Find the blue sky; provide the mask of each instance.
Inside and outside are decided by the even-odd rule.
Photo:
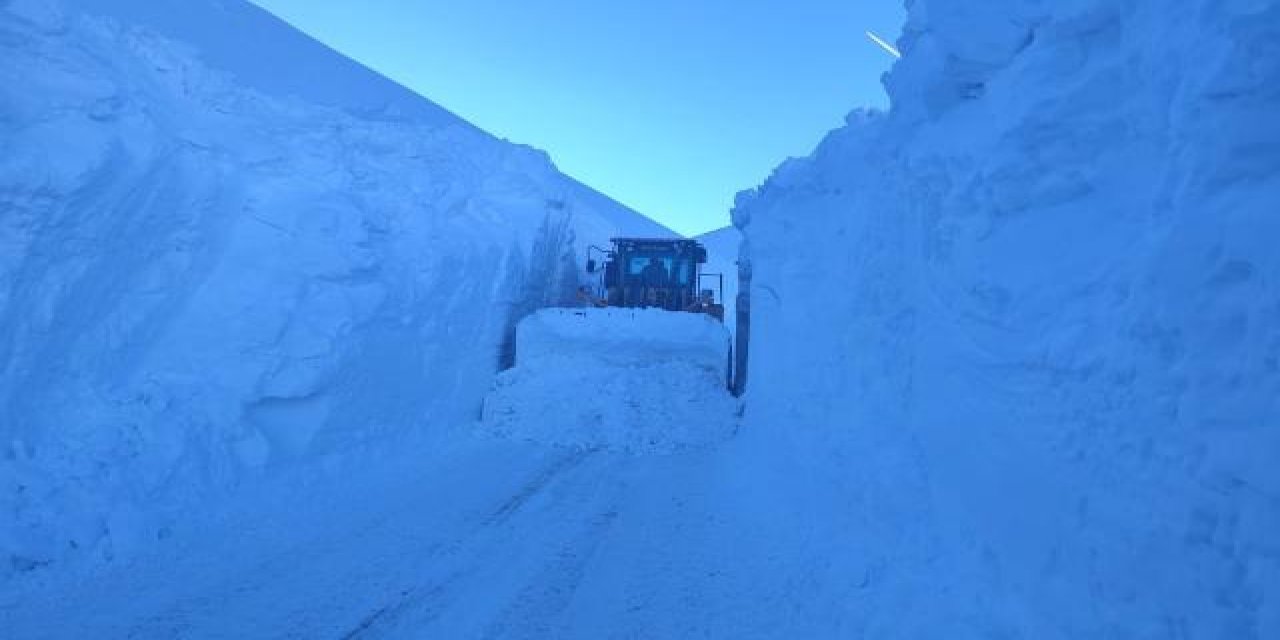
[[[547,150],[561,170],[682,233],[699,233],[726,225],[734,193],[758,185],[785,157],[805,154],[854,107],[886,105],[879,78],[893,60],[863,35],[868,28],[894,40],[904,18],[900,0],[645,0],[365,0],[361,3],[311,0],[254,0],[258,4],[338,50],[413,89],[494,134]]]

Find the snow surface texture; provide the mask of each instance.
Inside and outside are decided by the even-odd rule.
[[[8,599],[0,588],[0,626],[6,637],[26,640],[98,638],[356,638],[360,639],[475,638],[843,638],[857,635],[833,633],[831,624],[852,603],[822,597],[829,585],[796,570],[826,560],[809,556],[797,532],[808,528],[804,497],[778,493],[786,485],[762,467],[745,467],[735,442],[665,455],[640,455],[492,439],[449,438],[436,446],[343,461],[338,473],[295,484],[267,480],[251,501],[236,501],[226,513],[202,508],[177,524],[168,542],[133,563],[107,565],[92,579],[52,584]],[[862,572],[847,579],[865,582]]]
[[[828,547],[834,573],[879,567],[844,615],[859,637],[1194,638],[1278,638],[1280,629],[1280,252],[1280,2],[1181,0],[1157,3],[1104,0],[967,2],[916,0],[900,44],[905,55],[886,78],[893,105],[889,114],[855,113],[808,158],[785,163],[761,189],[740,196],[734,222],[744,230],[753,273],[753,358],[744,432],[762,449],[796,461],[798,491],[816,496],[849,537]]]
[[[500,374],[484,405],[483,430],[502,437],[591,449],[604,448],[634,453],[670,452],[714,443],[732,436],[737,413],[736,403],[726,390],[729,336],[722,325],[707,315],[656,310],[583,308],[543,310],[523,320],[517,328],[516,367]]]
[[[68,2],[7,0],[0,2],[0,274],[0,580],[73,559],[109,560],[165,537],[172,522],[197,505],[280,467],[312,466],[411,430],[474,421],[492,377],[512,312],[555,298],[554,288],[574,280],[575,249],[617,235],[673,234],[558,173],[543,152],[499,141],[321,46],[245,2]]]

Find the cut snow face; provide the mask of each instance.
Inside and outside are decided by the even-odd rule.
[[[745,434],[771,452],[787,452],[828,522],[843,519],[864,552],[885,562],[894,576],[859,595],[841,637],[1280,638],[1280,256],[1274,245],[1280,234],[1280,3],[1207,1],[931,2],[911,2],[900,61],[886,80],[894,104],[890,114],[854,114],[808,158],[786,162],[762,189],[740,196],[734,220],[745,232],[752,291],[751,379]]]
[[[484,405],[482,430],[497,436],[584,448],[606,448],[638,453],[670,452],[713,444],[732,435],[736,424],[737,402],[727,393],[728,334],[722,325],[706,315],[639,309],[545,309],[523,320],[517,328],[516,367],[500,374]]]
[[[0,91],[0,580],[47,567],[59,572],[77,559],[118,560],[136,546],[152,545],[181,514],[285,469],[317,469],[323,461],[405,436],[471,423],[497,368],[510,319],[576,285],[575,261],[585,246],[618,235],[672,235],[670,231],[557,172],[545,153],[495,139],[335,53],[240,0],[188,0],[181,3],[27,0],[0,3],[0,80],[13,90]]]

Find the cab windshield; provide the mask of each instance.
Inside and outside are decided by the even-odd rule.
[[[684,286],[688,285],[692,276],[692,261],[687,258],[676,258],[669,255],[665,256],[656,254],[637,254],[631,256],[627,261],[626,275],[630,279],[640,279],[652,260],[657,259],[664,269],[667,277],[673,285]]]

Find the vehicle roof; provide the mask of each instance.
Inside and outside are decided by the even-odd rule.
[[[683,238],[655,238],[633,237],[618,237],[610,239],[612,243],[619,244],[651,244],[655,245],[660,244],[692,246],[702,246],[698,240]]]

